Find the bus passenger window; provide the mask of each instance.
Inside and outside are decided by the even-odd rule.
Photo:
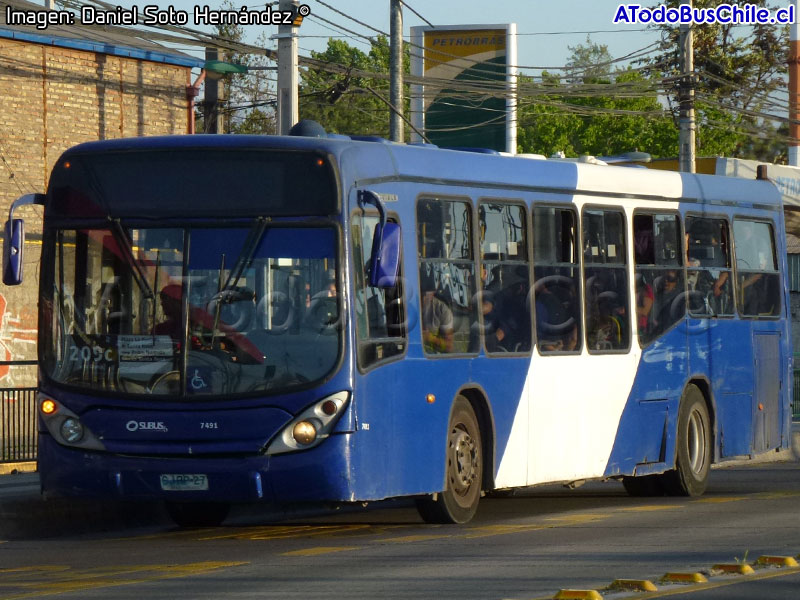
[[[736,254],[738,305],[740,314],[749,317],[779,316],[781,311],[781,289],[776,257],[772,226],[767,223],[736,219],[733,224]]]
[[[369,286],[366,274],[372,250],[372,242],[375,228],[379,222],[378,216],[356,214],[352,220],[353,252],[355,268],[355,311],[359,367],[366,368],[373,364],[404,353],[406,346],[405,308],[403,303],[402,264],[395,288],[385,289]],[[331,292],[329,287],[326,293]]]
[[[625,237],[625,220],[621,211],[602,209],[585,209],[583,215],[584,273],[585,299],[585,323],[587,334],[587,344],[590,352],[610,352],[626,350],[630,347],[630,326]]]
[[[471,216],[470,203],[432,199],[421,199],[417,206],[418,257],[419,261],[421,326],[423,349],[428,354],[443,354],[477,352],[470,335],[471,327],[477,320],[477,309],[473,300],[475,293],[475,271],[471,232]]]
[[[577,217],[573,210],[549,207],[535,207],[533,213],[535,323],[539,352],[543,354],[571,352],[578,352],[581,348],[580,290],[580,273],[577,234]]]
[[[688,303],[690,315],[697,317],[706,317],[733,314],[733,302],[729,238],[727,222],[722,218],[686,217]]]
[[[684,317],[685,311],[684,286],[679,216],[672,214],[636,214],[633,218],[635,269],[635,309],[637,329],[640,345],[644,347]]]
[[[524,206],[494,202],[482,202],[479,208],[479,229],[481,237],[481,291],[479,300],[482,323],[473,328],[473,337],[477,343],[477,333],[482,330],[486,353],[528,352],[531,348],[530,289],[527,242],[527,231]]]

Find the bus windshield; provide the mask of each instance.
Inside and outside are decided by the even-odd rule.
[[[336,230],[331,227],[273,227],[260,219],[247,226],[229,227],[128,228],[121,226],[48,230],[45,243],[54,267],[46,271],[43,292],[42,371],[55,382],[107,392],[187,398],[290,390],[324,378],[338,364],[341,342],[340,300],[337,293]]]

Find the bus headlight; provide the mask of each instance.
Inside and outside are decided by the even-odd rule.
[[[62,445],[92,450],[106,450],[103,442],[87,427],[83,424],[77,414],[68,409],[58,401],[41,394],[39,398],[39,405],[40,417],[48,432],[56,442]]]
[[[292,432],[292,436],[294,440],[303,445],[308,445],[314,442],[317,436],[317,430],[313,423],[306,421],[301,421],[294,425]]]
[[[349,398],[349,393],[343,391],[332,395],[316,402],[301,412],[278,433],[266,447],[265,453],[269,455],[284,453],[312,448],[316,446],[329,436],[345,409]]]
[[[71,417],[67,417],[62,423],[60,429],[61,434],[65,441],[71,444],[79,443],[84,437],[84,427],[78,419]]]

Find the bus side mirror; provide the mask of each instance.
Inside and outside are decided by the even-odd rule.
[[[3,244],[3,283],[7,285],[18,285],[22,283],[23,276],[24,220],[14,218],[14,211],[19,207],[33,204],[44,205],[46,201],[46,195],[36,193],[23,195],[13,202],[9,209],[9,217],[5,224]]]
[[[401,229],[397,223],[387,222],[382,225],[378,224],[374,232],[369,272],[369,285],[385,289],[394,288],[397,284],[400,260],[401,238]]]
[[[3,250],[3,283],[6,285],[18,285],[22,283],[23,279],[23,265],[22,261],[23,257],[24,239],[24,223],[23,219],[10,219],[5,223]]]

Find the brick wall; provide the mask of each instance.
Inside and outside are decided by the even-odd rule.
[[[78,143],[112,138],[186,133],[188,129],[186,91],[191,76],[189,68],[31,43],[1,39],[0,44],[0,207],[0,227],[5,220],[10,203],[24,193],[45,192],[51,169],[63,151]],[[41,242],[41,206],[23,208],[16,214],[26,219],[25,283],[17,287],[0,286],[0,360],[24,360],[36,358],[37,289]],[[35,385],[35,368],[0,366],[0,387]]]

